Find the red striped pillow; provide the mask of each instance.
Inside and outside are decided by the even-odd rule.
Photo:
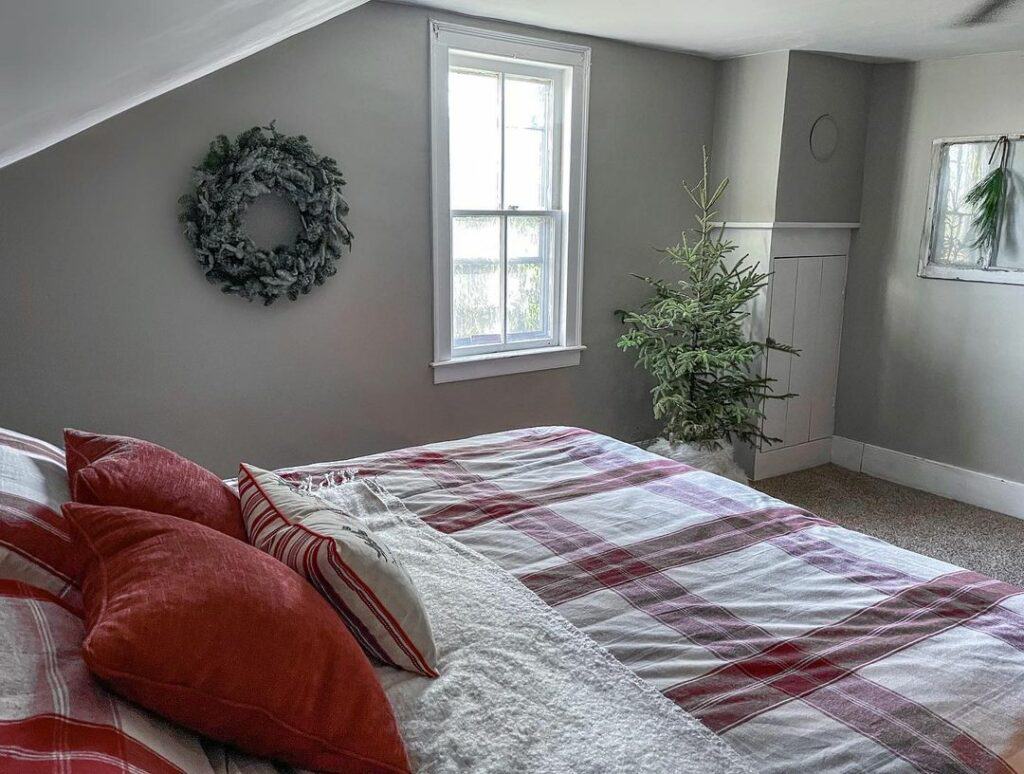
[[[240,467],[238,483],[243,519],[252,544],[283,562],[304,577],[334,606],[365,651],[378,660],[408,671],[432,677],[437,676],[435,645],[425,609],[408,573],[382,542],[356,517],[315,497],[297,492],[276,474],[244,464]]]

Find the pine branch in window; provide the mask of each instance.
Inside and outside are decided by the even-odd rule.
[[[969,191],[965,199],[966,204],[975,210],[973,225],[978,235],[973,246],[990,253],[994,252],[998,243],[1002,217],[1009,189],[1009,168],[1010,142],[1008,137],[1003,136],[995,143],[990,164],[997,152],[1001,154],[999,166],[991,172]]]

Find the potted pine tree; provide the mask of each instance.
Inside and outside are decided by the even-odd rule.
[[[755,361],[770,349],[797,354],[792,348],[770,340],[756,341],[749,337],[744,325],[750,315],[750,304],[767,284],[770,274],[759,272],[746,255],[735,260],[736,245],[724,239],[723,228],[716,224],[716,207],[728,187],[728,178],[712,190],[709,171],[710,156],[704,148],[703,179],[695,186],[682,185],[696,209],[696,228],[683,233],[680,244],[662,250],[667,260],[680,269],[683,276],[673,281],[633,274],[650,287],[654,294],[637,309],[616,311],[628,329],[617,341],[619,349],[636,352],[637,365],[646,369],[656,381],[652,391],[654,417],[663,424],[662,436],[648,447],[651,451],[745,482],[746,478],[733,460],[731,443],[735,438],[758,446],[779,442],[762,432],[763,401],[793,397],[772,393],[772,379],[754,373]]]

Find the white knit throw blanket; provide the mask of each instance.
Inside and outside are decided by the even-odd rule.
[[[395,498],[377,486],[356,481],[318,490],[317,495],[357,511],[404,562],[427,606],[439,652],[440,677],[433,680],[382,667],[377,671],[392,703],[416,772],[501,772],[572,772],[576,774],[634,772],[722,774],[749,771],[736,752],[683,710],[639,678],[510,575],[488,559],[422,523]]]

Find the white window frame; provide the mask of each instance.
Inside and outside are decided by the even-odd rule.
[[[925,223],[919,259],[918,276],[924,278],[1017,285],[1024,285],[1024,270],[1004,267],[992,263],[993,256],[989,254],[984,265],[976,266],[958,266],[933,262],[932,250],[938,226],[936,222],[943,151],[946,146],[956,144],[994,142],[1005,136],[1016,143],[1024,140],[1024,134],[1016,133],[940,138],[934,140],[932,146],[929,186]]]
[[[584,347],[581,341],[582,281],[589,79],[591,51],[587,47],[430,20],[430,102],[431,106],[434,317],[434,383],[442,383],[578,365]],[[480,59],[517,60],[503,65],[527,74],[536,66],[561,68],[568,83],[554,101],[562,119],[555,122],[554,170],[560,175],[551,209],[535,212],[555,219],[554,293],[550,340],[495,346],[452,349],[452,249],[451,218],[456,215],[472,215],[477,211],[450,210],[450,184],[448,80],[450,64],[465,56]],[[508,209],[508,215],[530,216],[535,211]]]

